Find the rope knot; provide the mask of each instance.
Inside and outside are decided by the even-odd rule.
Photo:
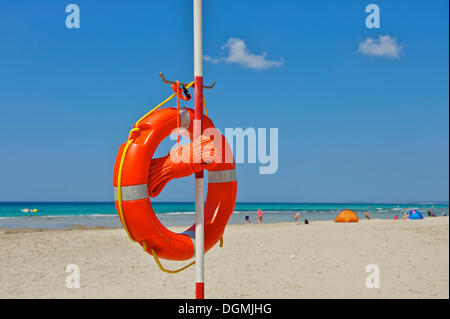
[[[129,133],[128,138],[130,140],[135,140],[140,134],[141,128],[139,127],[134,127],[136,128],[132,128]]]

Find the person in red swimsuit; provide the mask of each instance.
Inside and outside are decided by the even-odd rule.
[[[258,209],[257,216],[258,222],[261,223],[262,223],[263,213],[260,209]]]

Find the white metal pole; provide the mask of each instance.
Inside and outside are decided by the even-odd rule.
[[[199,77],[203,77],[203,56],[202,25],[202,0],[194,0],[194,75]]]
[[[194,127],[194,140],[201,135],[202,129],[203,97],[203,63],[202,40],[202,0],[193,0],[194,12],[194,65],[195,87],[195,104]],[[204,188],[203,171],[196,174],[195,179],[195,209],[196,213],[195,218],[195,248],[196,270],[196,299],[204,299]]]

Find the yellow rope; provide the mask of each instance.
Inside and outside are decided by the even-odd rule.
[[[209,116],[208,115],[208,111],[207,111],[205,99],[204,94],[203,97],[203,104],[205,112],[205,114],[208,118]]]
[[[172,274],[180,272],[195,264],[195,261],[194,261],[187,265],[179,269],[175,270],[170,270],[163,267],[154,249],[151,249],[151,252],[156,264],[158,265],[161,271]],[[143,248],[146,253],[147,251],[147,246],[145,241],[141,244],[143,244]]]
[[[153,112],[160,108],[162,106],[176,96],[176,92],[175,92],[165,100],[155,107],[150,111],[138,120],[134,126],[137,127],[137,125]],[[188,89],[193,86],[195,82],[193,81],[187,85],[186,88],[187,89]]]
[[[160,270],[166,273],[173,274],[178,273],[188,268],[196,263],[195,261],[194,261],[187,265],[183,267],[176,270],[170,270],[163,267],[156,254],[154,250],[155,249],[151,249],[151,252],[157,265],[159,266]]]
[[[150,115],[150,114],[158,109],[169,101],[177,95],[174,93],[165,100],[159,104],[138,120],[130,131],[129,133],[128,140],[124,148],[121,158],[119,166],[117,187],[117,191],[119,214],[120,219],[125,229],[130,240],[135,241],[132,237],[127,226],[123,213],[122,198],[122,192],[121,188],[122,176],[123,167],[126,155],[129,147],[134,141],[131,137],[132,133],[135,132],[140,131],[140,129],[137,125]],[[161,263],[154,249],[150,249],[156,263],[163,272],[174,274],[182,271],[195,264],[195,261],[179,269],[175,270],[169,270],[164,268]],[[205,111],[206,116],[208,116],[205,99],[203,95],[203,104]],[[147,252],[147,246],[145,241],[142,242],[143,250]],[[186,86],[186,90],[193,86],[195,82],[193,81]],[[219,247],[223,247],[223,239],[221,237]]]
[[[162,106],[170,100],[176,96],[176,93],[174,93],[165,100],[151,110],[137,121],[135,125],[136,126],[147,117],[153,112],[160,108]]]
[[[125,230],[126,230],[127,234],[130,239],[130,240],[135,241],[132,237],[129,231],[124,218],[123,213],[122,200],[122,196],[121,183],[123,166],[126,154],[130,145],[133,141],[132,139],[128,140],[123,151],[119,167],[118,175],[117,190],[119,213],[120,218]]]
[[[154,259],[156,263],[159,267],[161,271],[168,273],[173,274],[180,272],[188,268],[196,263],[195,261],[194,261],[187,265],[181,268],[175,270],[171,270],[164,268],[164,267],[161,263],[154,249],[151,249],[151,252]],[[147,252],[147,246],[145,241],[141,244],[143,244],[143,250]],[[223,247],[223,237],[221,237],[219,247]]]

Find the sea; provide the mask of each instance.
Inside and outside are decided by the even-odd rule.
[[[55,229],[87,227],[104,227],[108,228],[121,227],[121,225],[114,203],[109,202],[4,202],[0,204],[0,229],[17,229],[21,228],[34,229]],[[393,219],[397,214],[400,218],[404,213],[414,209],[420,211],[424,217],[428,217],[427,211],[430,210],[438,216],[448,215],[449,211],[448,203],[353,203],[237,203],[228,224],[244,224],[245,216],[249,216],[251,222],[256,224],[256,213],[259,208],[264,212],[263,223],[294,222],[294,216],[298,211],[300,215],[300,222],[307,220],[311,222],[323,220],[333,220],[341,210],[350,209],[356,212],[360,218],[364,220],[364,215],[367,210],[372,219]],[[191,226],[195,220],[195,203],[169,202],[152,202],[152,206],[160,221],[167,227],[176,226]],[[30,210],[38,210],[31,213]]]

